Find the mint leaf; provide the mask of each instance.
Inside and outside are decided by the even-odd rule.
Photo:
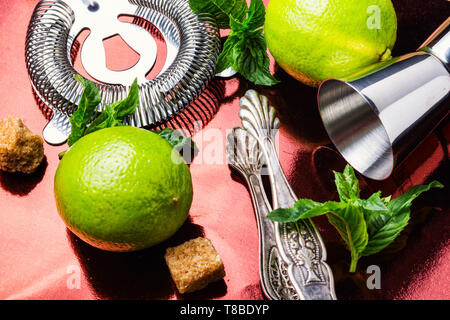
[[[77,74],[74,78],[83,85],[84,89],[77,109],[70,118],[71,128],[71,132],[68,138],[68,145],[71,146],[82,137],[86,135],[104,128],[123,125],[124,118],[134,113],[139,103],[139,89],[136,78],[131,86],[127,98],[121,101],[116,102],[109,106],[107,104],[104,110],[99,114],[94,117],[95,112],[101,100],[98,88],[90,81]]]
[[[266,215],[270,220],[284,223],[295,222],[301,219],[307,219],[326,214],[329,221],[336,229],[346,244],[351,254],[352,263],[351,264],[351,272],[354,272],[357,263],[368,241],[368,236],[363,213],[358,206],[341,202],[337,202],[331,201],[323,203],[316,202],[308,199],[300,199],[295,204],[293,208],[277,209]]]
[[[440,182],[436,181],[432,181],[429,185],[419,185],[412,187],[407,191],[405,193],[390,201],[388,206],[393,215],[400,214],[410,209],[413,200],[417,198],[421,193],[428,191],[432,188],[445,188]]]
[[[284,223],[295,222],[301,219],[307,219],[326,214],[329,221],[336,229],[346,244],[351,254],[350,272],[355,272],[358,260],[363,256],[369,256],[381,251],[393,242],[407,225],[409,221],[412,201],[422,193],[434,188],[444,188],[441,183],[434,181],[427,185],[420,185],[413,187],[397,198],[391,200],[391,196],[381,198],[381,192],[374,193],[367,199],[360,199],[359,183],[352,168],[348,164],[342,173],[335,172],[335,181],[340,200],[340,202],[329,201],[322,203],[307,199],[299,199],[293,207],[273,210],[267,217],[271,220]]]
[[[350,272],[355,272],[357,263],[368,242],[368,235],[363,212],[356,206],[351,204],[347,204],[344,206],[338,207],[336,206],[327,216],[330,223],[335,227],[347,246],[347,247],[351,253],[351,257]]]
[[[285,223],[290,222],[295,222],[301,219],[306,217],[311,218],[312,216],[308,214],[311,209],[322,206],[322,204],[309,199],[299,199],[293,208],[281,208],[274,210],[266,216],[273,221]],[[320,213],[318,211],[317,215],[323,214],[327,212],[327,211]]]
[[[380,198],[381,192],[377,192],[372,195],[369,199],[365,200],[359,199],[358,203],[362,209],[367,226],[369,237],[373,235],[374,231],[378,229],[385,224],[390,217],[389,211],[385,202]]]
[[[135,79],[130,88],[127,98],[112,105],[115,110],[116,114],[116,118],[122,120],[128,116],[133,114],[135,111],[139,103],[139,87],[137,81],[137,79]]]
[[[71,133],[68,138],[68,145],[71,146],[84,135],[85,129],[88,123],[91,121],[97,107],[100,103],[101,99],[98,88],[90,81],[85,79],[80,75],[75,75],[75,79],[83,85],[84,89],[78,105],[77,109],[70,118],[71,129]]]
[[[124,118],[134,113],[138,105],[139,101],[139,89],[136,78],[130,88],[127,98],[123,100],[115,102],[111,105],[107,105],[100,115],[96,117],[85,131],[84,136],[91,133],[105,128],[119,126],[123,125]]]
[[[378,192],[373,194],[366,200],[360,199],[357,201],[360,206],[362,206],[365,211],[369,213],[377,213],[382,212],[387,210],[387,205],[386,201],[381,198],[381,191]]]
[[[227,69],[228,68],[233,66],[233,62],[234,52],[236,46],[239,41],[239,37],[230,34],[225,42],[223,46],[223,49],[218,58],[218,60],[215,67],[215,72],[216,74],[221,72]]]
[[[244,25],[251,30],[254,30],[264,26],[265,20],[265,7],[263,1],[257,0],[251,0],[250,6],[248,10],[248,16],[246,20],[244,21]]]
[[[343,173],[334,172],[335,178],[335,182],[339,196],[340,200],[344,202],[349,202],[353,200],[358,199],[360,195],[359,182],[352,167],[348,165],[345,168]]]
[[[193,159],[198,152],[198,149],[195,143],[191,138],[183,136],[179,131],[170,128],[166,128],[160,131],[151,131],[156,134],[157,134],[163,138],[168,141],[168,143],[172,146],[174,150],[178,151],[184,159],[187,164],[191,163]]]
[[[237,71],[248,80],[258,85],[274,85],[279,83],[272,75],[269,70],[270,60],[267,53],[267,47],[262,27],[265,20],[265,8],[262,0],[252,0],[249,8],[247,17],[242,23],[232,18],[231,17],[230,24],[232,29],[231,34],[236,36],[240,39],[235,45],[233,53],[233,69]]]
[[[108,105],[107,105],[100,115],[94,119],[94,120],[89,126],[86,130],[85,134],[83,135],[87,135],[93,132],[106,128],[116,126],[118,125],[112,125],[115,123],[117,124],[114,111],[112,107]]]
[[[220,28],[225,29],[231,28],[230,34],[224,44],[223,49],[217,61],[215,70],[216,74],[221,72],[230,67],[242,75],[248,80],[258,85],[273,85],[278,83],[269,70],[270,61],[267,51],[267,47],[263,31],[263,27],[265,20],[265,8],[262,0],[251,0],[249,9],[247,8],[246,1],[212,0],[190,0],[191,9],[196,13],[209,13],[215,16]]]
[[[342,209],[341,204],[337,202],[331,202],[321,203],[308,199],[299,199],[295,204],[293,208],[281,208],[271,211],[267,216],[270,220],[283,223],[295,222],[301,219],[307,219],[322,215],[327,213],[331,210],[333,210],[339,207]]]
[[[220,29],[226,29],[230,28],[230,17],[232,16],[239,21],[243,21],[247,11],[247,5],[245,0],[189,0],[189,4],[193,12],[197,14],[204,13],[208,13],[213,15]]]
[[[407,212],[394,216],[383,215],[383,219],[379,219],[385,223],[380,224],[380,227],[375,230],[371,229],[371,234],[369,237],[369,241],[365,249],[362,253],[362,256],[367,256],[375,254],[379,252],[385,248],[392,243],[408,224],[410,218],[410,214],[411,213]]]
[[[363,253],[365,256],[374,254],[379,252],[391,244],[408,224],[410,217],[410,210],[413,200],[417,198],[422,193],[428,191],[432,188],[441,188],[445,187],[441,183],[434,181],[427,185],[418,185],[411,188],[406,192],[398,197],[390,201],[387,207],[387,210],[381,212],[377,215],[373,214],[369,215],[370,224],[368,224],[369,242]]]
[[[191,145],[195,143],[191,140],[191,138],[183,136],[180,132],[174,129],[166,128],[160,131],[151,131],[159,135],[168,141],[174,148],[181,147],[187,145]]]
[[[270,61],[267,52],[265,39],[261,29],[251,34],[249,34],[236,44],[233,54],[234,59],[233,68],[248,80],[258,85],[265,85],[270,86],[279,83],[272,75],[269,70]]]

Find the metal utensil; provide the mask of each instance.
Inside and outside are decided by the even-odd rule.
[[[54,116],[43,132],[44,139],[51,144],[59,144],[65,141],[70,131],[69,117],[77,107],[83,88],[73,77],[77,72],[72,66],[70,55],[74,42],[81,31],[87,28],[91,31],[81,47],[81,61],[87,73],[96,80],[103,102],[109,104],[126,97],[132,80],[137,77],[139,82],[140,101],[139,106],[135,113],[126,120],[129,125],[141,127],[160,122],[171,117],[187,106],[198,97],[214,74],[214,68],[221,48],[219,31],[213,17],[207,14],[195,15],[190,8],[188,1],[184,0],[42,0],[37,5],[31,18],[26,39],[26,62],[33,87],[38,97],[54,112]],[[118,34],[141,56],[139,62],[128,70],[116,71],[107,69],[102,40]],[[166,44],[167,52],[165,63],[160,73],[152,80],[146,80],[145,76],[152,68],[157,55],[155,41],[148,31],[137,24],[119,21],[119,16],[128,16],[149,22],[159,30]],[[99,112],[105,107],[102,103]]]
[[[275,231],[275,237],[280,256],[286,265],[289,278],[301,300],[311,300],[336,299],[332,272],[326,261],[326,250],[321,237],[311,220],[302,220],[296,223],[274,223]],[[273,209],[292,207],[297,200],[296,196],[289,184],[280,164],[274,143],[276,134],[280,126],[279,120],[275,114],[275,109],[269,106],[266,96],[260,96],[255,90],[249,90],[240,101],[241,108],[239,112],[243,127],[258,141],[266,159],[271,183],[272,199],[272,205]]]
[[[446,116],[450,109],[450,76],[449,72],[450,44],[450,17],[422,46],[420,51],[386,61],[370,67],[346,80],[329,79],[321,84],[318,96],[319,108],[322,119],[330,138],[344,158],[358,171],[371,179],[380,180],[388,178],[395,167],[411,153],[415,148]]]
[[[424,43],[420,46],[419,51],[423,51],[431,54],[438,58],[450,71],[450,16]]]
[[[263,292],[268,299],[275,300],[297,300],[300,298],[288,276],[287,266],[281,258],[276,243],[274,223],[265,217],[272,209],[266,195],[262,181],[261,174],[262,169],[265,162],[263,153],[257,141],[242,128],[234,128],[228,135],[226,149],[228,162],[230,166],[240,173],[245,179],[248,184],[254,207],[256,216],[259,236],[259,269],[262,287]]]

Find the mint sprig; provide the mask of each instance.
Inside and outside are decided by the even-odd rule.
[[[139,90],[136,78],[131,86],[127,98],[121,101],[116,102],[111,105],[106,105],[104,110],[101,113],[95,114],[98,106],[101,102],[101,99],[98,88],[90,81],[77,74],[74,78],[83,85],[84,89],[77,109],[70,118],[71,128],[71,132],[68,138],[68,145],[71,146],[82,137],[90,133],[109,127],[119,126],[123,125],[123,120],[128,116],[134,113],[139,103]]]
[[[80,139],[84,134],[86,127],[91,120],[94,115],[96,108],[101,101],[101,97],[97,88],[91,81],[85,79],[80,75],[78,74],[73,77],[79,82],[83,85],[84,89],[77,108],[70,118],[71,129],[71,133],[68,138],[68,142],[69,146],[73,145],[76,141]]]
[[[248,9],[247,5],[246,0],[190,0],[189,3],[191,8],[194,13],[208,13],[212,14],[215,18],[219,28],[222,29],[230,29],[230,16],[232,16],[239,21],[243,21]]]
[[[265,19],[265,8],[262,0],[252,0],[248,8],[245,0],[189,0],[190,6],[194,13],[209,13],[214,15],[220,29],[231,29],[228,37],[223,46],[223,49],[216,64],[215,72],[219,73],[230,67],[255,84],[271,86],[280,82],[272,76],[269,70],[270,61],[267,52],[267,47],[263,30]]]
[[[307,199],[301,199],[296,202],[293,208],[282,208],[272,211],[267,217],[271,220],[284,223],[295,222],[301,219],[307,219],[326,214],[329,221],[337,230],[344,241],[351,254],[350,272],[355,272],[358,261],[361,257],[376,254],[391,244],[409,223],[412,201],[422,193],[434,188],[444,188],[441,183],[434,181],[427,185],[414,186],[397,198],[386,197],[382,198],[380,192],[375,193],[367,199],[361,199],[358,180],[351,166],[347,165],[343,173],[335,172],[335,182],[339,196],[340,202],[330,201],[322,203]]]
[[[183,136],[178,130],[167,128],[162,129],[164,130],[156,131],[151,131],[157,134],[169,142],[170,145],[176,150],[182,154],[184,151],[188,151],[194,154],[199,151],[194,141],[189,137]],[[188,158],[184,160],[189,160]]]
[[[77,141],[83,137],[91,133],[108,127],[123,126],[123,122],[126,117],[134,113],[139,103],[139,88],[136,78],[131,86],[127,97],[123,100],[115,102],[110,105],[105,105],[104,110],[100,113],[96,112],[98,106],[101,102],[100,92],[93,82],[83,78],[81,75],[77,74],[74,78],[83,85],[84,89],[77,109],[70,118],[71,128],[71,132],[68,138],[68,144],[70,147]],[[159,135],[170,143],[172,147],[181,153],[187,148],[191,151],[197,152],[197,148],[193,140],[180,134],[177,130],[166,128],[162,131],[151,131]],[[67,151],[67,150],[59,154],[60,160]]]

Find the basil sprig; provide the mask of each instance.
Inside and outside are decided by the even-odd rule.
[[[375,193],[367,199],[360,199],[360,193],[359,182],[351,166],[347,165],[343,173],[335,172],[335,181],[340,201],[330,201],[322,203],[307,199],[301,199],[296,202],[293,208],[282,208],[272,211],[267,217],[271,220],[284,223],[295,222],[301,219],[307,219],[326,214],[329,221],[337,230],[351,254],[350,272],[355,272],[358,260],[364,256],[368,256],[378,253],[392,243],[407,225],[409,221],[412,201],[422,193],[434,188],[444,188],[440,182],[434,181],[427,185],[416,185],[397,198],[386,197],[382,198],[380,192]]]
[[[269,70],[270,61],[267,52],[267,47],[263,30],[265,19],[265,8],[262,0],[252,0],[248,8],[245,0],[189,0],[190,6],[194,13],[208,13],[214,16],[220,29],[231,29],[228,37],[223,46],[223,49],[216,64],[215,72],[219,73],[230,67],[255,84],[271,86],[280,82],[272,76]]]

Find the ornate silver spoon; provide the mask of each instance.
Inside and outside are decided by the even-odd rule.
[[[302,220],[296,223],[274,223],[276,243],[282,259],[287,266],[287,274],[301,300],[336,299],[332,271],[326,262],[326,250],[320,235],[311,220]],[[280,126],[279,120],[276,116],[274,108],[269,106],[268,99],[253,90],[249,90],[240,101],[241,108],[239,114],[244,128],[258,141],[267,161],[272,193],[273,209],[292,207],[297,200],[296,196],[288,182],[279,161],[274,143],[276,134]]]
[[[265,217],[271,211],[271,207],[265,193],[261,178],[261,174],[264,163],[264,156],[258,142],[242,128],[235,128],[228,134],[226,150],[229,165],[241,174],[245,179],[248,184],[254,207],[258,226],[259,238],[259,269],[262,287],[263,291],[267,298],[274,300],[290,300],[299,299],[299,296],[289,279],[287,270],[287,266],[280,257],[276,244],[274,223]]]

